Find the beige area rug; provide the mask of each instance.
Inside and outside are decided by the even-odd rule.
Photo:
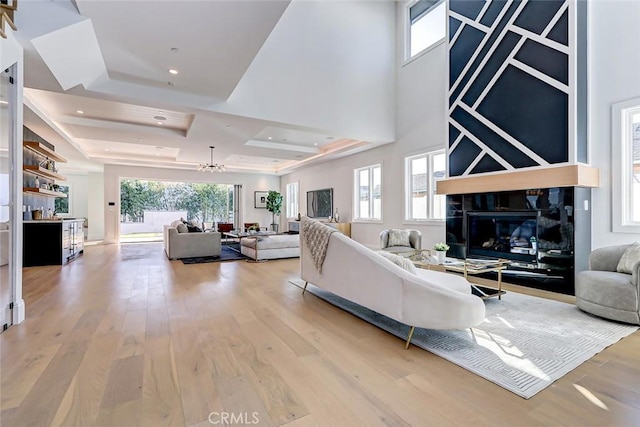
[[[448,360],[524,398],[528,399],[607,347],[636,331],[638,327],[605,320],[582,312],[574,305],[510,292],[503,296],[503,300],[491,299],[486,300],[486,317],[483,323],[471,329],[461,330],[432,330],[416,328],[412,340],[413,344]],[[410,327],[310,284],[307,291],[336,306],[405,340]],[[304,284],[302,280],[290,282],[301,288]]]

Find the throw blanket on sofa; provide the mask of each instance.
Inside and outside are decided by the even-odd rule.
[[[302,228],[304,243],[309,250],[310,255],[316,269],[321,272],[323,263],[325,258],[330,236],[332,233],[337,231],[337,230],[307,217],[302,217]]]

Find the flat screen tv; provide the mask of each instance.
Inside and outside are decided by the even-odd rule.
[[[323,189],[310,191],[307,192],[307,216],[311,218],[327,218],[333,215],[333,191],[332,187],[327,189]]]

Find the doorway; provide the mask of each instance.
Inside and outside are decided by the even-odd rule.
[[[234,185],[224,184],[172,182],[147,180],[128,178],[122,178],[120,182],[120,243],[127,243],[161,241],[163,237],[163,226],[171,223],[175,220],[182,219],[190,222],[202,230],[214,230],[219,222],[233,222],[234,194]]]

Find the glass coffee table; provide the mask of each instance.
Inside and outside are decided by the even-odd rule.
[[[429,258],[417,259],[411,259],[416,267],[442,271],[449,271],[462,273],[467,280],[469,275],[476,275],[493,272],[497,272],[497,288],[483,286],[470,282],[473,293],[483,299],[494,297],[501,299],[501,296],[506,293],[502,288],[502,271],[508,267],[510,260],[502,259],[461,259],[447,258],[444,263],[438,264],[431,262]]]

